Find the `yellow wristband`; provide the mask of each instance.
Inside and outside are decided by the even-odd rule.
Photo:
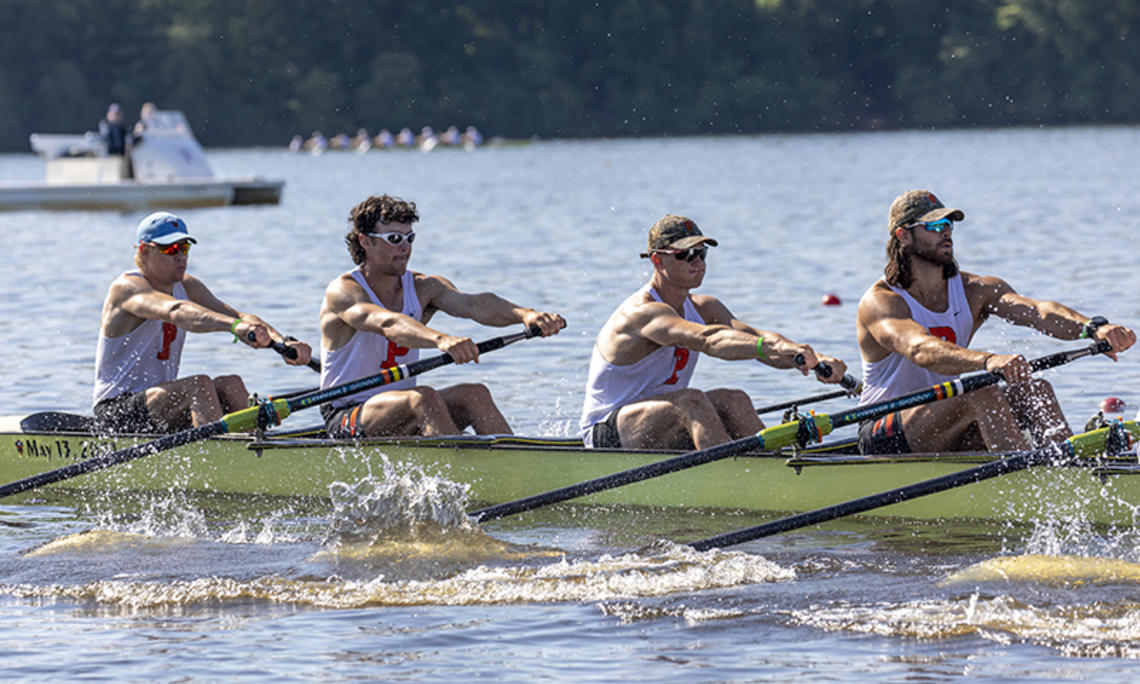
[[[231,332],[234,336],[232,343],[236,343],[240,340],[236,332],[236,328],[239,323],[241,323],[241,318],[236,318],[232,323],[230,328]]]
[[[763,339],[765,339],[761,336],[759,336],[756,345],[757,352],[758,358],[762,359],[766,357],[762,349]]]

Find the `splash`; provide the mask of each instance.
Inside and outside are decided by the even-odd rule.
[[[394,465],[382,454],[382,476],[369,475],[353,485],[340,482],[330,485],[332,508],[329,532],[325,542],[329,546],[348,544],[363,545],[381,543],[396,539],[416,540],[441,538],[453,533],[468,533],[478,530],[465,514],[470,486],[426,473],[417,465]]]
[[[229,578],[210,577],[166,582],[102,581],[76,585],[0,585],[0,592],[17,597],[93,601],[128,613],[140,610],[181,610],[190,606],[249,600],[340,609],[386,606],[446,605],[494,605],[539,602],[600,602],[657,596],[795,579],[794,571],[747,553],[717,551],[697,552],[686,546],[664,544],[644,552],[582,560],[561,559],[550,563],[475,567],[441,580],[389,580],[382,577],[357,582],[336,577],[314,580],[269,576],[246,581]]]
[[[1031,643],[1053,649],[1067,656],[1140,658],[1140,604],[1130,601],[1096,602],[1083,605],[1067,605],[1049,604],[1036,606],[1008,596],[986,598],[974,594],[950,599],[862,605],[839,602],[788,612],[792,619],[800,624],[830,631],[841,631],[882,636],[927,639],[942,639],[975,636],[1002,644]]]

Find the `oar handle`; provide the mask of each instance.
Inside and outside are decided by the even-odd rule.
[[[826,379],[831,377],[833,373],[833,368],[826,362],[820,361],[812,370],[820,377]],[[854,391],[859,384],[857,380],[848,374],[845,374],[839,384],[849,391]],[[807,360],[802,353],[797,353],[794,358],[794,361],[797,366],[803,366]]]
[[[284,358],[292,360],[297,358],[298,354],[297,350],[282,343],[275,341],[271,341],[270,347]],[[307,366],[316,372],[321,372],[321,366],[319,361],[311,358]]]

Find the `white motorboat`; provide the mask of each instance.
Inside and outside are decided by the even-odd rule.
[[[43,158],[46,166],[45,181],[0,183],[0,210],[79,210],[92,209],[135,210],[280,203],[284,181],[254,177],[216,178],[182,113],[178,111],[157,111],[149,122],[145,134],[121,155],[108,155],[103,139],[95,132],[78,135],[33,133],[30,138],[32,148]]]

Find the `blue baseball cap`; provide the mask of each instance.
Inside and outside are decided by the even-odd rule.
[[[141,220],[137,229],[137,239],[139,243],[153,243],[163,245],[168,245],[184,240],[197,244],[196,240],[190,236],[185,222],[179,217],[167,212],[155,212]]]

